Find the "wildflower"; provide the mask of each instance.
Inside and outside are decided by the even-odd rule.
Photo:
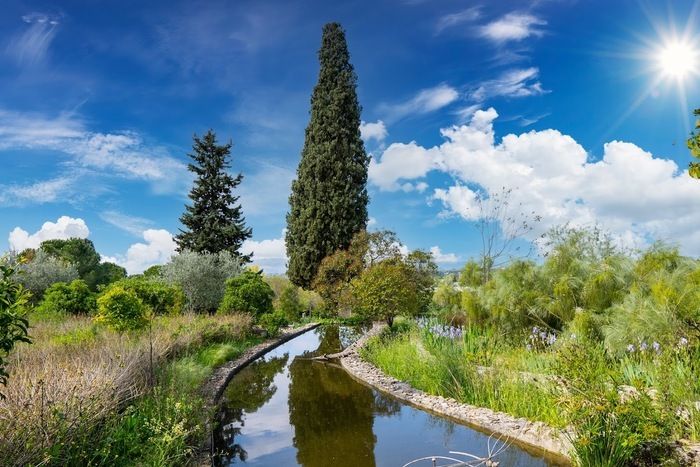
[[[548,345],[552,345],[556,342],[557,338],[555,334],[553,333],[548,335],[547,340]]]
[[[687,346],[688,342],[687,338],[683,337],[681,337],[679,341],[679,347],[683,347]]]
[[[635,350],[635,346],[633,344],[629,344],[627,347],[627,351],[631,353],[633,353]]]
[[[648,348],[648,346],[645,341],[642,341],[639,347],[640,352],[645,352]]]
[[[532,350],[532,346],[531,344],[527,344],[526,347],[527,350],[530,351]]]
[[[652,344],[652,348],[658,355],[660,352],[660,345],[658,342],[654,341]]]
[[[570,336],[571,339],[574,340],[576,339],[576,334],[574,333],[573,332]]]

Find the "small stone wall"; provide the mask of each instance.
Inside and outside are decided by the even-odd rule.
[[[550,460],[563,464],[570,464],[569,454],[571,450],[570,442],[558,431],[541,422],[532,422],[522,418],[516,418],[510,415],[485,408],[477,407],[439,396],[434,396],[413,388],[408,384],[385,374],[379,369],[359,356],[358,351],[367,341],[371,337],[380,333],[385,326],[375,325],[369,333],[352,345],[340,360],[341,364],[348,373],[360,381],[415,407],[446,417],[479,430],[502,436],[504,441],[514,442],[533,454],[544,455]]]

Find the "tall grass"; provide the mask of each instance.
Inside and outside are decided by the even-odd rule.
[[[67,317],[60,319],[34,319],[31,333],[35,344],[20,346],[12,356],[9,367],[11,378],[6,390],[6,399],[0,402],[0,451],[4,465],[49,464],[58,465],[69,462],[77,446],[86,446],[94,439],[104,422],[148,391],[152,376],[165,362],[179,354],[207,343],[244,337],[250,323],[249,318],[242,316],[213,317],[184,315],[172,317],[159,317],[154,320],[152,333],[119,334],[100,327],[95,327],[89,318]]]

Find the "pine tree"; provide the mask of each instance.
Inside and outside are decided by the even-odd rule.
[[[339,249],[347,248],[354,234],[366,228],[368,196],[366,186],[369,159],[360,136],[360,107],[356,93],[356,75],[351,64],[344,31],[337,22],[324,25],[321,47],[319,51],[320,70],[319,77],[311,98],[310,121],[306,130],[304,147],[290,197],[290,210],[287,216],[286,246],[289,259],[288,276],[294,284],[308,288],[315,276],[321,260]]]
[[[186,230],[180,229],[180,233],[175,238],[178,245],[178,251],[187,250],[198,252],[217,253],[225,250],[247,263],[251,257],[244,255],[239,251],[243,242],[251,236],[252,230],[245,226],[241,205],[237,204],[239,197],[233,195],[233,190],[241,183],[243,176],[239,173],[235,178],[226,171],[230,168],[229,157],[232,144],[218,145],[214,131],[210,130],[202,137],[193,136],[193,153],[187,155],[194,161],[188,165],[188,169],[196,175],[194,185],[189,194],[192,204],[185,207],[186,211],[180,219]]]

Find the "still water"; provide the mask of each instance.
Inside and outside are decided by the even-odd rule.
[[[249,464],[256,466],[361,467],[389,466],[400,467],[411,460],[430,455],[447,455],[450,450],[465,451],[479,456],[487,454],[488,436],[470,428],[413,408],[357,382],[335,363],[312,361],[307,357],[339,351],[355,337],[351,329],[326,326],[306,333],[273,350],[244,369],[232,379],[222,398],[222,408],[218,415],[218,427],[214,432],[215,465]],[[547,466],[554,465],[511,444],[497,459],[501,466]],[[417,465],[430,466],[430,462]]]

